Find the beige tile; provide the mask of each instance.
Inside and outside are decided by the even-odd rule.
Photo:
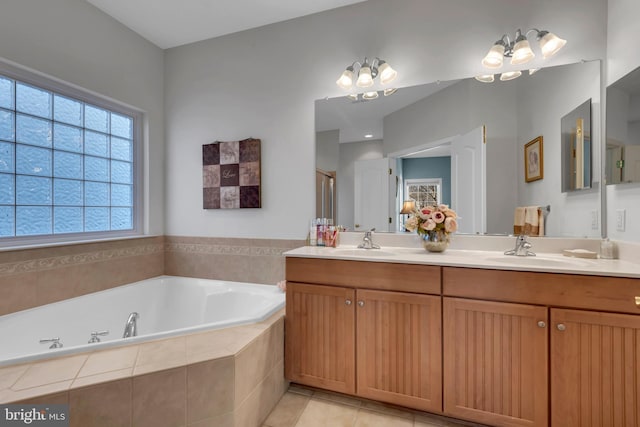
[[[136,375],[140,374],[145,371],[140,368],[146,365],[153,365],[153,370],[159,370],[186,365],[186,337],[178,337],[141,344],[139,347],[138,355],[134,371]]]
[[[22,364],[24,365],[11,366],[0,368],[0,390],[6,389],[11,387],[27,370],[31,366],[28,364]]]
[[[264,379],[275,364],[274,355],[271,354],[272,348],[272,342],[276,340],[277,332],[272,328],[262,332],[260,336],[240,351],[235,357],[236,363],[235,399],[236,407],[241,404],[256,386]]]
[[[210,331],[202,333],[192,334],[186,336],[186,344],[187,360],[191,362],[193,360],[211,355],[210,359],[236,354],[236,348],[242,348],[258,336],[260,332],[244,327],[236,327]]]
[[[306,407],[295,426],[298,427],[324,427],[328,426],[335,427],[352,427],[357,417],[358,409],[356,408],[329,401],[311,399],[308,403]]]
[[[129,346],[125,347],[95,352],[90,354],[86,362],[80,371],[78,377],[90,376],[111,371],[116,371],[134,367],[138,351],[138,346]]]
[[[34,397],[20,401],[14,403],[27,404],[69,404],[69,392],[63,392],[59,393],[45,395]]]
[[[189,427],[234,427],[234,416],[233,412],[225,414],[186,425]]]
[[[236,406],[236,424],[238,427],[251,426],[258,426],[266,419],[286,390],[286,382],[284,378],[283,365],[276,365],[261,383],[256,386],[240,406]]]
[[[79,355],[50,360],[32,364],[29,368],[16,383],[12,386],[13,390],[20,390],[74,379],[82,367],[88,356],[86,355]]]
[[[354,427],[387,427],[391,426],[396,427],[413,427],[413,420],[370,411],[364,410],[361,409],[358,413]]]
[[[62,392],[66,392],[70,387],[73,381],[68,380],[36,387],[28,388],[16,391],[10,389],[0,390],[0,403],[10,403],[35,398],[46,395],[55,394]]]
[[[376,402],[367,400],[362,400],[362,409],[383,413],[389,415],[410,419],[414,417],[413,413],[401,408],[396,406],[390,405],[380,402]]]
[[[192,423],[234,411],[234,360],[231,356],[226,358],[187,366],[187,423]]]
[[[96,263],[86,263],[39,271],[37,278],[37,304],[41,305],[59,301],[71,298],[100,290],[98,281],[101,276],[96,273]]]
[[[94,386],[69,391],[70,427],[110,427],[131,426],[131,409],[132,383],[131,378]]]
[[[72,389],[83,387],[90,386],[112,381],[131,377],[133,373],[133,368],[125,368],[127,369],[116,370],[89,376],[79,377],[74,380],[72,384]]]
[[[133,423],[134,427],[181,426],[186,425],[186,367],[139,376],[133,378]]]
[[[0,276],[0,315],[3,315],[34,307],[38,305],[37,298],[37,273],[34,272],[30,273],[25,273],[6,276]]]
[[[264,425],[270,427],[293,427],[302,413],[311,397],[289,392],[284,394],[273,410],[265,421]]]

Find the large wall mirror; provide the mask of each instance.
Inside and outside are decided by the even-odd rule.
[[[606,131],[606,184],[615,184],[640,182],[640,67],[625,76],[608,87],[606,93],[607,98]]]
[[[461,214],[459,232],[478,234],[513,234],[514,210],[522,205],[549,208],[545,223],[547,236],[601,237],[600,205],[600,105],[601,81],[599,60],[586,62],[541,69],[531,75],[527,72],[515,80],[483,83],[472,78],[403,88],[386,97],[381,91],[377,99],[366,101],[339,97],[316,101],[316,162],[318,181],[317,216],[334,217],[334,222],[345,226],[350,230],[362,230],[374,227],[378,230],[401,231],[404,216],[400,214],[403,199],[413,198],[424,203],[448,203]],[[561,119],[590,99],[592,127],[588,144],[589,186],[583,186],[582,191],[563,191],[563,176],[573,172],[563,167]],[[540,176],[535,180],[525,180],[525,146],[540,138]]]

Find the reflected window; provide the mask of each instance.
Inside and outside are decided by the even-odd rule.
[[[405,197],[416,201],[416,207],[420,208],[428,206],[436,206],[441,203],[442,181],[441,179],[410,179],[405,181],[405,189],[407,197]]]
[[[88,233],[112,234],[116,232],[132,234],[136,231],[138,208],[135,202],[136,186],[135,173],[138,119],[135,112],[113,106],[92,95],[73,96],[56,90],[43,77],[36,81],[43,81],[42,86],[24,82],[15,76],[0,75],[0,244],[30,236],[52,237],[66,235],[74,235],[86,238]]]

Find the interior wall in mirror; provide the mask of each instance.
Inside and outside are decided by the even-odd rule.
[[[599,182],[599,148],[600,61],[588,62],[541,69],[537,73],[506,82],[481,83],[472,78],[399,89],[395,95],[367,102],[352,102],[343,97],[316,101],[317,159],[326,158],[326,153],[333,152],[337,181],[337,222],[353,230],[355,225],[354,215],[353,164],[355,160],[390,158],[389,164],[395,166],[390,182],[389,206],[396,207],[388,215],[401,223],[399,212],[404,197],[405,179],[402,169],[402,158],[427,157],[448,157],[452,140],[484,126],[486,130],[484,159],[485,165],[484,228],[477,226],[471,233],[512,234],[514,211],[517,206],[552,206],[546,225],[547,236],[600,237],[600,220],[593,226],[593,214],[600,216],[600,194],[596,184],[590,190],[562,193],[561,118],[589,98],[593,102],[592,157],[592,183]],[[382,133],[373,142],[362,137],[359,141],[341,142],[342,127],[361,109],[372,109],[373,103],[391,102],[397,105],[368,118],[369,122],[382,121]],[[544,138],[544,179],[528,183],[524,180],[524,144],[539,136]],[[336,124],[330,116],[342,116],[342,124]],[[407,93],[407,104],[398,101]],[[330,149],[325,144],[334,144]],[[331,132],[332,138],[325,137]]]
[[[562,192],[581,190],[591,188],[592,166],[591,158],[592,156],[591,141],[592,137],[591,126],[591,99],[589,99],[561,118],[561,126],[562,138],[561,142],[562,156]]]
[[[606,184],[615,184],[640,182],[640,67],[611,85],[607,89],[607,116],[606,131],[607,135],[606,148]]]

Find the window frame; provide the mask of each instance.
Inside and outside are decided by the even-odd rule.
[[[404,179],[405,186],[405,190],[406,198],[410,198],[409,193],[409,186],[422,185],[437,185],[437,205],[442,203],[442,178],[419,178],[417,179]],[[416,200],[416,204],[418,205],[418,200]],[[420,206],[421,208],[425,206]]]
[[[145,213],[144,198],[144,181],[143,177],[144,165],[144,139],[143,128],[145,115],[143,111],[124,103],[45,74],[4,60],[0,60],[0,75],[25,84],[37,87],[61,96],[69,98],[119,114],[128,116],[133,119],[132,142],[132,193],[133,214],[131,230],[116,230],[93,232],[84,232],[5,237],[0,237],[0,249],[27,246],[66,244],[76,242],[84,243],[94,241],[136,237],[144,236],[144,217]]]

